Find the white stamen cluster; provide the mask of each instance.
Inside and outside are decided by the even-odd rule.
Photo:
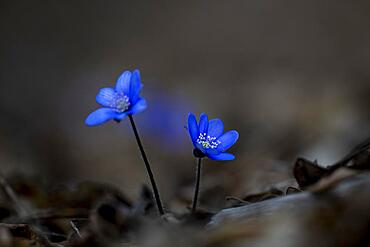
[[[203,148],[208,149],[210,148],[213,149],[217,148],[218,146],[221,142],[219,140],[215,140],[217,139],[216,137],[212,137],[208,135],[205,133],[200,133],[199,136],[196,141],[198,144],[202,145]]]
[[[114,97],[110,106],[110,107],[114,108],[119,112],[121,113],[127,111],[130,105],[130,102],[129,97],[123,94],[121,94],[117,93]]]

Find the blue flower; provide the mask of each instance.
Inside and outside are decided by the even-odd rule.
[[[199,124],[197,122],[195,115],[189,112],[188,121],[188,129],[194,148],[194,155],[199,158],[207,156],[209,158],[213,160],[232,160],[236,157],[229,153],[225,153],[225,151],[235,144],[239,136],[238,132],[234,130],[229,131],[223,134],[224,127],[223,122],[219,119],[213,119],[208,122],[208,116],[203,113],[200,115]]]
[[[121,121],[124,117],[138,113],[146,109],[147,105],[145,99],[140,97],[140,92],[143,86],[141,82],[139,70],[134,70],[133,72],[125,71],[118,77],[115,88],[109,88],[109,87],[100,89],[100,90],[96,97],[96,102],[103,106],[103,107],[96,110],[89,115],[85,121],[88,126],[94,126],[99,125],[111,120]]]

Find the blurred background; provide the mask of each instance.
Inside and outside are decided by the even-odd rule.
[[[219,191],[210,198],[202,197],[203,203],[218,207],[226,195],[242,195],[291,178],[291,168],[296,158],[302,156],[328,166],[343,157],[352,147],[370,136],[370,14],[370,1],[307,0],[197,1],[28,1],[0,1],[0,170],[6,174],[20,173],[50,179],[54,181],[89,180],[109,183],[118,186],[131,198],[136,197],[141,184],[148,183],[144,167],[128,121],[119,124],[112,122],[96,127],[86,127],[84,121],[89,113],[99,107],[94,98],[100,88],[114,85],[117,77],[123,70],[140,68],[144,86],[143,95],[148,101],[148,109],[135,118],[165,201],[184,196],[185,200],[191,195],[195,165],[191,145],[185,127],[189,111],[196,113],[207,112],[211,118],[223,118],[226,129],[237,129],[240,134],[239,142],[230,150],[238,159],[230,162],[205,161],[203,191]]]

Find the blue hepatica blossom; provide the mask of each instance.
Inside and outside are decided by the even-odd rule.
[[[139,70],[134,70],[133,72],[129,71],[125,71],[118,77],[115,88],[111,88],[109,87],[100,89],[100,90],[96,97],[96,102],[103,106],[92,113],[86,119],[85,123],[90,126],[94,126],[99,125],[111,120],[121,121],[124,117],[138,113],[146,109],[147,105],[145,99],[140,97],[140,93],[142,86]]]
[[[188,121],[188,129],[194,148],[194,155],[199,158],[207,156],[209,158],[213,160],[232,160],[236,157],[234,155],[224,152],[230,147],[235,144],[239,136],[238,132],[234,130],[229,131],[223,134],[224,128],[223,122],[219,119],[213,119],[208,122],[208,116],[203,113],[200,115],[199,124],[197,122],[195,115],[189,112]]]

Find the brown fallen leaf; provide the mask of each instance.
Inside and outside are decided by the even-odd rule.
[[[359,173],[358,171],[351,169],[343,167],[341,167],[329,175],[323,178],[313,185],[308,188],[309,191],[316,192],[322,192],[334,187],[340,182],[343,180],[353,176]]]
[[[311,185],[312,185],[317,182],[322,178],[329,175],[332,171],[329,170],[320,166],[316,163],[310,161],[303,158],[298,158],[295,163],[293,170],[293,174],[298,184],[301,189],[304,189]]]

